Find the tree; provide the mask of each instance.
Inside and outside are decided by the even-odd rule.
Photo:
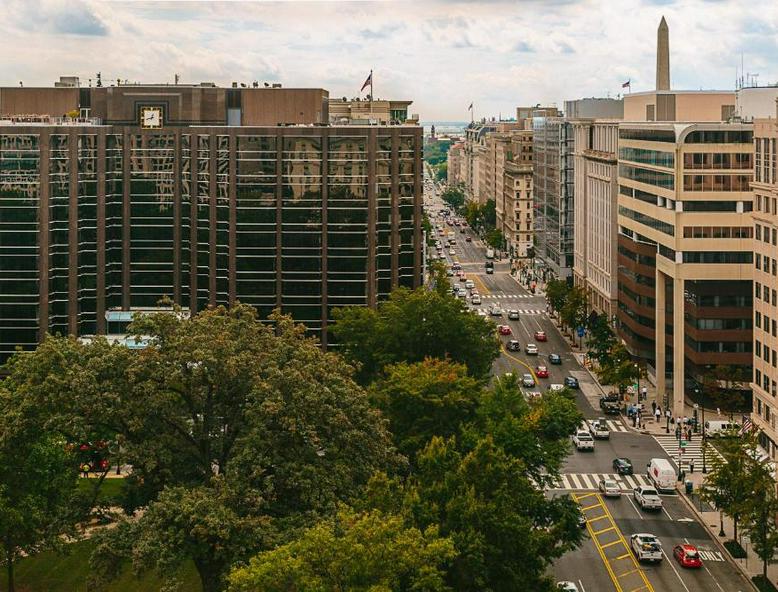
[[[468,224],[473,228],[484,225],[483,208],[477,201],[467,201],[463,208],[464,216]]]
[[[589,355],[592,359],[596,360],[599,366],[604,366],[610,358],[612,349],[616,346],[617,341],[605,315],[598,315],[588,324],[589,334],[587,340],[587,346],[589,351]]]
[[[144,509],[143,517],[116,531],[125,536],[122,548],[99,544],[95,558],[95,578],[109,578],[119,558],[138,557],[137,567],[148,566],[149,548],[165,578],[172,578],[172,567],[186,558],[193,560],[206,592],[221,590],[228,567],[274,544],[275,538],[331,511],[340,500],[348,500],[373,472],[399,462],[380,414],[370,406],[364,391],[352,381],[352,370],[339,355],[323,352],[290,318],[274,314],[271,327],[259,321],[252,306],[208,309],[189,319],[178,311],[135,318],[129,330],[149,337],[149,346],[140,352],[109,344],[103,338],[84,345],[73,339],[49,338],[33,353],[20,354],[13,366],[12,379],[21,386],[17,412],[48,417],[46,426],[89,430],[97,426],[112,428],[134,473],[126,479],[126,510]]]
[[[447,297],[450,289],[450,284],[448,280],[446,264],[441,261],[434,261],[430,266],[430,273],[434,287],[435,292],[442,297]]]
[[[763,564],[762,579],[767,582],[767,569],[768,563],[773,561],[774,554],[778,548],[778,525],[775,521],[778,517],[778,496],[775,482],[771,475],[767,464],[752,457],[753,481],[756,487],[745,508],[744,527],[748,533],[754,549]]]
[[[498,229],[493,228],[486,233],[485,242],[490,246],[496,249],[502,249],[504,242],[504,237],[502,232]]]
[[[455,187],[450,186],[445,189],[441,195],[442,200],[455,210],[458,211],[462,208],[465,203],[465,196],[464,192],[460,187],[454,186]]]
[[[731,422],[736,410],[743,411],[750,409],[751,403],[748,388],[749,374],[743,366],[729,365],[716,365],[703,376],[703,387],[706,393],[716,407],[729,411]]]
[[[231,592],[246,592],[258,590],[265,592],[315,591],[326,592],[355,591],[396,592],[414,591],[423,592],[442,592],[450,589],[445,583],[445,568],[457,554],[451,539],[439,537],[434,525],[423,531],[405,525],[402,518],[375,510],[361,513],[342,507],[335,517],[321,522],[306,531],[297,539],[287,544],[255,556],[247,566],[234,569],[229,578]]]
[[[560,318],[563,324],[571,328],[585,327],[588,317],[588,296],[585,290],[577,286],[569,289],[566,296],[564,303],[560,311]]]
[[[448,162],[441,162],[437,167],[435,173],[436,179],[440,182],[444,182],[447,180]]]
[[[40,433],[12,433],[7,418],[3,412],[1,434],[0,466],[0,533],[7,576],[7,591],[15,591],[15,562],[23,555],[63,546],[65,535],[76,536],[75,527],[78,520],[84,516],[77,501],[78,463],[73,454],[67,451],[61,442]],[[4,412],[12,408],[6,397],[11,394],[1,389]]]
[[[546,299],[553,310],[559,312],[565,304],[570,287],[565,280],[551,279],[546,285]]]
[[[714,455],[712,469],[706,477],[700,496],[733,519],[734,539],[738,541],[738,526],[741,519],[753,508],[752,504],[756,491],[762,487],[762,471],[756,458],[756,441],[754,435],[745,435],[741,438],[723,440],[720,447],[724,458]]]
[[[604,364],[601,365],[597,371],[599,377],[602,383],[617,386],[620,393],[623,394],[629,386],[635,384],[638,379],[644,376],[644,369],[634,362],[623,344],[618,343],[612,347]]]
[[[496,228],[496,203],[494,199],[488,199],[484,204],[481,209],[484,227],[488,228]]]
[[[358,365],[358,377],[362,384],[370,384],[388,365],[400,362],[419,362],[428,357],[446,359],[465,364],[471,376],[478,378],[485,377],[490,371],[493,361],[499,356],[500,344],[492,325],[470,312],[460,300],[420,288],[412,291],[401,288],[392,292],[388,300],[379,303],[376,310],[360,307],[352,307],[336,310],[333,332],[346,358]]]
[[[375,382],[370,390],[371,398],[389,421],[389,427],[399,451],[411,459],[436,435],[446,437],[458,434],[461,425],[473,419],[482,387],[478,381],[467,374],[467,368],[463,365],[444,360],[428,358],[421,362],[410,364],[404,362],[386,367],[386,377]]]

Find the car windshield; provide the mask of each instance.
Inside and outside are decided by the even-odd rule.
[[[618,489],[618,484],[614,481],[605,481],[604,484],[605,488],[612,489]]]
[[[582,432],[578,434],[578,438],[581,440],[590,440],[591,438],[590,434],[583,432]]]
[[[657,491],[653,489],[644,488],[642,492],[643,496],[658,496]]]
[[[687,550],[689,549],[685,550],[685,554],[687,558],[697,558],[698,556],[698,554],[696,550]]]

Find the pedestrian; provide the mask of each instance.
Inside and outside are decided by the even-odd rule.
[[[632,423],[633,427],[636,427],[637,415],[636,413],[632,413]]]
[[[641,427],[641,418],[639,413],[637,416],[637,426],[636,426],[639,430]]]
[[[656,423],[659,423],[661,419],[661,408],[658,406],[657,406],[654,412],[655,419]]]
[[[689,461],[689,470],[690,474],[693,473],[694,473],[694,466],[695,462],[693,457]]]
[[[654,414],[656,413],[657,405],[656,401],[652,401],[652,413]]]
[[[688,428],[686,434],[686,440],[690,442],[692,439],[692,432],[691,428]]]

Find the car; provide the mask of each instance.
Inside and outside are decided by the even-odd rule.
[[[532,343],[528,343],[525,348],[525,353],[528,355],[538,355],[538,349],[536,344]]]
[[[547,337],[545,332],[543,331],[536,331],[534,334],[536,341],[544,342],[547,341]]]
[[[498,330],[500,335],[512,335],[512,331],[509,325],[499,325]]]
[[[456,252],[454,248],[450,248],[448,252],[449,254],[449,255],[453,256],[456,255]]]
[[[565,376],[564,382],[565,386],[574,389],[578,389],[579,387],[579,382],[576,378],[571,376],[567,376],[566,378]]]
[[[591,423],[590,431],[592,435],[595,439],[609,439],[610,435],[610,432],[605,418],[601,418]]]
[[[468,235],[467,237],[466,235],[465,241],[468,242],[472,242],[472,237]]]
[[[475,288],[475,285],[473,281],[468,279],[467,281],[466,279],[465,286],[466,288],[472,290]]]
[[[601,494],[605,497],[621,497],[621,492],[620,487],[616,481],[612,479],[601,479],[598,484],[598,488]]]
[[[525,391],[524,393],[526,398],[529,399],[533,399],[542,397],[542,393],[539,391]]]
[[[549,376],[549,372],[546,366],[536,366],[536,376],[539,378],[548,378]]]
[[[512,320],[516,320],[520,319],[518,310],[512,309],[508,311],[508,318]]]
[[[549,363],[553,365],[558,365],[562,364],[562,360],[560,355],[555,353],[551,353],[548,357],[549,357]]]
[[[688,544],[682,544],[680,545],[676,545],[673,549],[673,556],[683,568],[702,568],[702,562],[697,549],[694,545]]]
[[[512,351],[520,351],[521,348],[518,340],[510,340],[507,344],[506,346],[507,350]]]
[[[620,408],[619,397],[618,393],[609,393],[609,394],[602,396],[599,401],[599,405],[602,410],[605,414],[618,415],[620,412]]]
[[[644,510],[661,510],[662,506],[662,501],[656,489],[650,486],[638,486],[633,491],[633,495],[636,503]]]
[[[535,381],[532,375],[530,374],[524,374],[522,377],[522,385],[525,387],[534,387],[535,385]]]
[[[453,277],[454,276],[454,272],[452,269],[448,268],[446,271],[446,275],[449,277]]]
[[[465,300],[467,299],[467,295],[465,291],[464,290],[460,290],[457,294],[457,297],[463,300]]]
[[[633,475],[633,467],[632,463],[630,459],[625,457],[620,457],[613,460],[612,465],[615,472],[620,475]]]
[[[489,312],[491,316],[500,317],[502,317],[502,310],[499,306],[495,305],[491,307],[490,306]]]
[[[455,261],[452,265],[452,269],[455,271],[461,271],[462,269],[461,265],[459,262]]]
[[[448,238],[448,243],[451,245],[455,245],[456,243],[456,237],[454,236],[452,236]]]
[[[566,581],[557,582],[557,589],[561,592],[580,592],[578,587],[574,582]],[[584,523],[585,526],[585,520]]]
[[[492,262],[487,262],[485,268],[485,273],[488,274],[493,274],[494,272],[494,267]]]
[[[471,304],[475,305],[479,305],[481,304],[481,300],[480,295],[476,293],[471,295]]]
[[[658,562],[662,560],[662,551],[661,544],[658,538],[652,534],[648,533],[638,533],[631,535],[630,540],[632,549],[639,561],[654,561]]]
[[[550,384],[548,388],[549,391],[555,392],[562,391],[565,387],[561,384]]]
[[[588,431],[582,430],[578,430],[572,437],[573,446],[574,445],[578,451],[582,451],[586,450],[590,451],[594,451],[594,441],[591,435]]]
[[[460,282],[466,282],[468,281],[465,273],[460,273],[458,280]]]

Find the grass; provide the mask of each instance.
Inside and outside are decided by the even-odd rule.
[[[752,581],[760,592],[775,592],[778,590],[768,579],[764,579],[761,574],[756,576],[752,577]]]
[[[89,557],[94,547],[94,543],[88,540],[69,545],[67,554],[60,554],[52,552],[46,552],[20,560],[16,567],[16,592],[88,592],[87,581],[89,570]],[[162,582],[153,574],[147,574],[137,579],[128,566],[121,571],[118,577],[105,588],[105,592],[158,592]],[[201,588],[199,579],[193,565],[189,563],[181,570],[182,585],[181,590],[188,592],[200,592]],[[8,589],[4,569],[0,574],[0,592]]]
[[[733,540],[728,540],[723,543],[724,546],[734,559],[739,559],[746,558],[747,554],[741,545],[737,541]]]
[[[123,491],[124,479],[120,478],[105,478],[101,486],[97,499],[99,503],[104,503],[110,505],[120,505]],[[99,479],[90,477],[79,479],[78,486],[81,492],[87,494],[91,494],[95,483]]]

